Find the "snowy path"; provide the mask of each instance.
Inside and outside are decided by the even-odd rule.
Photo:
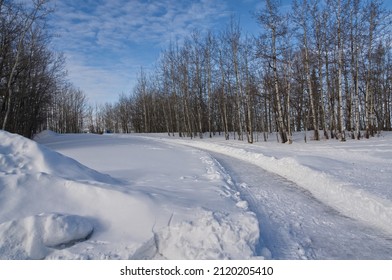
[[[283,177],[295,183],[308,191],[316,198],[346,216],[363,222],[382,231],[388,236],[392,236],[392,198],[390,185],[392,177],[391,143],[387,139],[385,151],[381,157],[375,153],[374,143],[367,143],[365,151],[357,152],[362,146],[356,147],[351,153],[342,147],[326,146],[316,147],[312,145],[308,146],[296,145],[289,147],[285,145],[276,146],[266,145],[250,145],[246,146],[242,143],[205,141],[196,140],[192,141],[177,140],[173,139],[165,141],[189,146],[216,153],[224,154],[260,167],[265,170]],[[356,160],[353,162],[353,155]]]
[[[261,240],[265,243],[258,247],[265,247],[270,250],[272,259],[392,259],[392,240],[383,234],[359,222],[344,216],[330,207],[317,200],[308,192],[287,180],[251,164],[217,153],[212,153],[213,157],[218,160],[223,167],[230,175],[240,191],[242,199],[247,201],[251,210],[255,212],[260,224]]]
[[[19,136],[0,131],[0,248],[0,259],[248,259],[257,258],[278,259],[392,259],[392,191],[390,187],[392,168],[392,133],[383,138],[359,142],[340,143],[331,141],[314,143],[307,145],[297,142],[290,146],[270,142],[248,145],[242,142],[217,139],[181,139],[159,135],[122,135],[56,134],[48,131],[40,134],[37,143]]]

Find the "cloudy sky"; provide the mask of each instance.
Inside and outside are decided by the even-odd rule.
[[[92,104],[116,101],[121,93],[129,94],[132,90],[135,83],[136,76],[141,67],[148,70],[156,62],[160,52],[167,47],[170,40],[174,41],[187,35],[195,28],[201,29],[222,30],[233,14],[240,19],[243,32],[251,32],[258,26],[251,12],[259,9],[262,1],[258,0],[83,0],[54,0],[55,12],[51,18],[50,23],[56,35],[53,44],[54,49],[63,52],[66,57],[69,80],[86,94]]]

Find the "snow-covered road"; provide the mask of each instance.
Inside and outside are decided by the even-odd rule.
[[[392,171],[392,142],[388,138],[364,142],[366,144],[356,142],[352,145],[342,146],[342,143],[336,142],[315,143],[308,145],[295,144],[291,145],[270,145],[262,143],[258,145],[247,145],[242,142],[202,141],[167,140],[168,141],[230,156],[236,159],[250,163],[270,172],[281,176],[295,183],[311,193],[314,197],[343,214],[377,228],[392,237],[392,191],[391,187]],[[380,153],[379,146],[383,146],[384,153]]]
[[[260,241],[264,243],[259,248],[269,248],[272,259],[392,259],[392,239],[382,232],[376,231],[367,225],[347,217],[313,197],[311,193],[284,178],[266,171],[254,165],[233,158],[229,156],[216,153],[211,154],[218,161],[232,178],[243,199],[248,202],[250,209],[255,212],[259,222],[261,235]]]

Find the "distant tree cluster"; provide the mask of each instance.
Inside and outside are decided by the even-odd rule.
[[[60,132],[80,132],[83,127],[83,119],[85,115],[87,101],[83,93],[75,89],[65,81],[66,73],[64,69],[64,60],[61,54],[57,54],[49,49],[50,37],[47,31],[46,24],[47,17],[50,12],[46,0],[36,0],[29,4],[19,3],[15,1],[0,0],[0,121],[1,129],[31,137],[38,131],[48,128]]]
[[[265,140],[270,132],[278,132],[280,142],[290,142],[292,131],[314,130],[313,139],[334,138],[344,141],[348,137],[357,138],[373,136],[378,130],[391,130],[392,94],[392,41],[390,25],[391,15],[383,7],[382,1],[374,0],[294,0],[290,12],[282,13],[276,1],[266,0],[264,7],[256,16],[260,26],[261,35],[253,37],[243,35],[237,23],[233,18],[225,30],[217,34],[195,31],[180,44],[172,44],[162,54],[153,73],[140,72],[136,87],[130,96],[122,96],[116,104],[103,106],[99,112],[102,121],[101,126],[117,132],[166,132],[171,135],[177,132],[180,136],[201,137],[207,132],[209,136],[222,132],[228,140],[231,131],[236,132],[234,138],[245,139],[252,144],[256,132],[262,132]]]

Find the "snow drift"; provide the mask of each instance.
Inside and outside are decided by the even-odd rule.
[[[93,231],[93,225],[88,219],[74,215],[52,214],[47,214],[43,213],[41,214],[7,222],[0,224],[0,256],[6,256],[11,259],[41,259],[45,258],[52,248],[57,249],[65,248],[82,241],[87,240]]]
[[[124,176],[119,180],[110,175],[104,174],[89,168],[77,161],[20,136],[0,131],[0,203],[2,210],[0,214],[0,259],[237,259],[252,258],[256,253],[256,248],[259,241],[259,226],[255,215],[246,208],[225,174],[213,160],[205,152],[191,151],[187,148],[177,151],[175,161],[179,161],[179,168],[162,168],[173,163],[155,161],[154,155],[161,152],[172,152],[164,145],[157,148],[146,147],[146,141],[132,143],[124,149],[124,142],[118,152],[131,151],[134,155],[141,151],[142,156],[136,161],[132,158],[127,162],[120,161]],[[109,139],[99,136],[91,136],[88,140],[96,143],[89,148],[84,148],[92,157],[103,150],[99,143],[106,145]],[[138,167],[158,166],[158,170],[164,170],[168,178],[167,182],[158,176],[154,177],[153,169],[138,172],[139,180],[128,176]],[[76,146],[81,135],[60,136],[49,131],[38,136],[46,141],[52,139],[58,141],[65,137]],[[116,168],[115,163],[109,161],[101,164]],[[187,167],[180,168],[182,159],[187,161]],[[112,152],[116,153],[116,148],[112,146]]]
[[[45,147],[18,135],[13,134],[1,131],[0,172],[7,174],[37,174],[41,173],[52,174],[67,179],[81,181],[95,181],[107,183],[114,183],[117,181],[107,175],[102,174],[84,166],[72,159],[50,150]],[[45,132],[44,135],[55,135],[52,131],[52,133]]]

